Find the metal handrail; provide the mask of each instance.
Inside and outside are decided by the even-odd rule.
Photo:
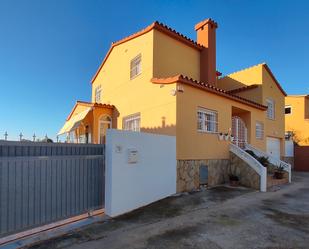
[[[246,144],[246,149],[249,150],[253,151],[257,156],[262,156],[267,157],[270,163],[276,166],[282,166],[284,170],[284,171],[288,172],[289,176],[289,182],[291,182],[291,166],[290,164],[283,161],[275,157],[270,154],[260,150],[256,148],[249,144]]]
[[[237,146],[231,143],[230,146],[230,151],[234,153],[236,155],[243,160],[260,175],[260,191],[262,192],[266,192],[267,190],[267,171],[265,167],[252,156],[244,150]]]

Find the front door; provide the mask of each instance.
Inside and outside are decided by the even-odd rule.
[[[240,117],[235,116],[233,117],[232,118],[232,134],[234,138],[233,143],[239,147],[241,148],[245,148],[245,144],[247,143],[247,129],[245,123]]]

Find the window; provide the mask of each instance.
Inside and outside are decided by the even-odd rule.
[[[272,121],[275,117],[275,104],[273,100],[271,99],[267,99],[266,102],[268,108],[267,111],[267,117],[268,119],[272,119]]]
[[[130,63],[130,78],[131,80],[140,74],[141,74],[141,54],[139,54],[139,55],[132,59]]]
[[[218,114],[216,111],[210,110],[209,109],[199,108],[197,114],[198,118],[197,127],[198,131],[213,133],[214,133],[218,131]]]
[[[135,131],[140,131],[140,114],[135,114],[123,118],[123,128],[124,130]]]
[[[95,88],[95,102],[98,103],[101,101],[101,85]]]
[[[256,138],[259,139],[263,139],[264,135],[264,124],[261,122],[256,122]]]
[[[290,106],[285,106],[285,114],[291,114],[292,112],[292,107]]]

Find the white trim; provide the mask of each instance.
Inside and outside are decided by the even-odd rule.
[[[230,151],[233,152],[233,153],[244,161],[253,169],[260,175],[260,191],[262,192],[266,192],[267,190],[267,171],[266,167],[265,167],[252,156],[244,150],[237,146],[233,144],[230,144]]]
[[[247,144],[248,130],[246,126],[246,123],[238,116],[233,116],[232,119],[232,135],[234,136],[233,143],[234,144],[239,147],[240,146],[242,145],[245,146],[246,142]],[[244,132],[243,130],[244,136],[243,138],[239,137],[240,134],[238,134],[239,132],[239,126],[240,124],[244,126]],[[235,124],[236,126],[233,130],[234,119],[235,120]],[[236,133],[234,135],[233,133],[234,129]]]
[[[197,131],[199,132],[213,134],[217,134],[218,132],[218,113],[217,111],[201,107],[198,107],[197,112]],[[206,121],[213,125],[214,129],[215,130],[207,130],[206,124],[205,123]],[[215,119],[213,120],[206,120],[205,117],[207,114],[215,117]],[[199,113],[203,114],[203,118],[201,120],[199,117]],[[200,130],[199,126],[199,122],[202,122],[202,127]]]
[[[141,115],[140,113],[136,113],[134,114],[133,114],[123,117],[122,122],[122,126],[123,130],[138,132],[140,132],[141,124]],[[133,130],[129,129],[128,130],[126,126],[127,122],[129,122],[133,121],[133,122],[137,121],[138,120],[139,124],[138,122],[138,127],[134,127],[138,129]]]
[[[139,54],[132,59],[130,61],[130,80],[132,80],[142,73],[142,56],[140,52]],[[132,71],[135,70],[136,72],[136,74],[132,75]],[[139,63],[138,64],[134,61],[138,61],[139,59]],[[134,64],[132,67],[133,62]]]
[[[275,101],[271,98],[267,98],[266,100],[266,104],[268,108],[267,107],[266,115],[269,120],[275,120],[276,115],[275,112]],[[271,104],[272,106],[272,113],[269,113],[269,105],[267,104]]]
[[[255,130],[255,135],[256,139],[263,140],[264,138],[264,123],[259,121],[256,121]],[[260,132],[260,137],[258,136],[258,132]],[[260,127],[257,126],[260,125]]]
[[[285,171],[288,172],[289,176],[289,182],[291,182],[291,165],[272,156],[272,155],[258,149],[249,144],[246,144],[246,149],[251,150],[258,156],[261,156],[268,157],[269,162],[276,166],[283,166]]]
[[[101,102],[102,93],[102,89],[101,85],[100,85],[96,87],[95,90],[95,102],[99,103],[100,102]]]

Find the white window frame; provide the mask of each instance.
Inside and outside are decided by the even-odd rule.
[[[218,133],[218,113],[217,111],[199,107],[197,111],[197,128],[198,132],[213,133]],[[207,119],[207,117],[213,117],[213,119]]]
[[[130,80],[134,79],[136,77],[141,74],[142,70],[141,64],[142,60],[142,58],[141,54],[138,54],[137,56],[133,58],[130,62]]]
[[[290,105],[286,105],[285,107],[285,111],[287,108],[290,108],[290,113],[285,113],[285,115],[291,115],[292,113],[292,106]]]
[[[263,140],[264,138],[264,126],[263,122],[261,122],[257,121],[256,124],[255,131],[256,135],[256,139],[258,139]]]
[[[141,118],[140,113],[135,113],[137,114],[134,114],[127,116],[123,118],[123,130],[127,130],[131,131],[140,132],[140,128]]]
[[[266,99],[266,103],[268,108],[267,109],[267,118],[271,120],[274,120],[275,118],[275,101],[272,99]],[[270,107],[271,105],[271,109]]]
[[[101,101],[101,94],[102,92],[101,85],[100,85],[96,87],[95,90],[95,101],[96,103],[100,103]]]

